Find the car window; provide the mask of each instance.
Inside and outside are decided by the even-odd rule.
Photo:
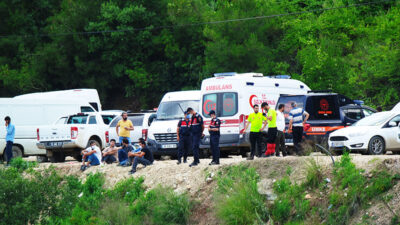
[[[236,114],[238,109],[237,104],[237,94],[235,93],[223,93],[222,96],[222,107],[220,111],[222,111],[221,115],[219,116],[223,117],[228,116],[232,116]]]
[[[85,106],[83,106],[82,105],[81,110],[82,113],[89,112],[95,112],[95,110],[93,108]]]
[[[88,117],[87,115],[75,115],[77,116],[72,116],[68,118],[67,124],[86,124]]]
[[[400,115],[397,115],[397,116],[390,120],[388,124],[388,126],[391,122],[395,122],[397,127],[398,125],[399,127],[400,119]]]
[[[363,118],[361,109],[356,109],[356,108],[354,109],[344,109],[343,111],[346,117],[347,117],[354,120],[361,120],[359,119]]]
[[[313,96],[308,99],[307,98],[307,103],[306,110],[310,115],[310,120],[324,120],[328,119],[331,120],[335,120],[340,119],[339,107],[338,106],[337,100],[337,96],[329,95],[325,95],[321,96]]]
[[[280,104],[282,104],[284,105],[284,109],[285,123],[289,123],[289,115],[290,111],[292,108],[291,103],[296,102],[298,107],[304,109],[304,105],[305,97],[304,95],[300,96],[281,96],[278,101],[278,104],[276,104],[277,109]]]
[[[143,126],[144,114],[137,114],[139,115],[129,116],[128,115],[128,119],[131,120],[134,126]],[[115,118],[112,122],[110,126],[111,127],[116,127],[118,123],[122,118],[123,117],[119,116]]]
[[[111,121],[116,117],[113,115],[102,115],[102,117],[104,124],[108,125],[109,123],[110,125]]]
[[[237,114],[238,110],[238,106],[237,93],[229,92],[225,93],[219,93],[207,94],[203,96],[203,103],[202,110],[204,117],[209,118],[210,116],[208,115],[211,110],[215,111],[218,117],[228,117]]]
[[[97,124],[97,121],[95,116],[90,116],[89,120],[89,124]]]
[[[372,115],[374,112],[371,110],[364,108],[363,107],[363,112],[365,117]]]

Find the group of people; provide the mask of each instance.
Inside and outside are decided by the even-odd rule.
[[[259,112],[259,107],[256,103],[253,107],[254,112],[249,115],[246,123],[245,132],[251,124],[250,131],[251,154],[248,159],[253,161],[254,156],[261,157],[270,157],[274,155],[279,157],[281,151],[283,157],[287,155],[285,140],[285,117],[284,115],[285,105],[280,104],[277,111],[270,107],[268,103],[264,102],[260,106],[266,113]],[[292,133],[295,153],[301,155],[301,144],[303,133],[303,125],[307,122],[309,115],[304,109],[297,107],[297,103],[295,102],[291,103],[291,108],[289,115],[289,120],[290,120],[288,129],[289,133]],[[267,147],[265,152],[263,155],[262,142],[264,133],[263,132],[266,126],[268,126],[267,139]]]
[[[134,128],[132,121],[129,120],[126,111],[122,115],[122,119],[118,123],[116,129],[121,144],[120,148],[116,146],[116,139],[111,139],[108,147],[101,151],[99,147],[97,146],[95,141],[91,141],[89,144],[90,146],[81,152],[82,157],[82,161],[81,170],[83,171],[92,166],[99,165],[103,163],[111,164],[118,161],[118,165],[126,167],[133,166],[129,174],[134,174],[139,164],[146,166],[153,165],[154,159],[152,152],[147,148],[147,144],[143,138],[139,138],[138,142],[140,147],[136,148],[131,145],[130,133]]]

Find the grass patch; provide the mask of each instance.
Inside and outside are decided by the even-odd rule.
[[[268,216],[265,203],[266,199],[264,196],[258,193],[257,184],[259,180],[259,176],[256,172],[254,168],[249,168],[243,165],[238,165],[225,168],[216,177],[218,187],[217,188],[214,199],[218,218],[225,224],[253,224],[268,220]]]
[[[10,163],[11,167],[13,167],[19,170],[20,171],[24,171],[33,168],[37,167],[38,163],[35,161],[26,161],[21,158],[23,157],[15,157],[17,158],[12,158]]]

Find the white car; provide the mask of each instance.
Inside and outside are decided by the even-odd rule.
[[[128,113],[128,119],[132,121],[134,128],[134,130],[130,132],[130,136],[131,140],[133,143],[137,143],[139,138],[144,138],[147,142],[148,127],[149,129],[150,125],[156,116],[155,111],[148,111],[150,112],[136,113]],[[116,127],[119,121],[122,119],[121,116],[116,116],[111,122],[107,132],[109,139],[109,140],[114,139],[116,140],[118,146],[119,145],[120,145],[119,141],[119,137],[117,133],[116,132]]]
[[[330,134],[328,143],[331,150],[338,151],[345,149],[352,151],[362,152],[375,155],[379,154],[383,154],[388,150],[394,152],[400,152],[400,111],[388,111],[373,114],[370,116],[360,120],[351,126],[338,130]]]

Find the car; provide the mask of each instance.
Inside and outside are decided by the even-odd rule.
[[[111,113],[100,113],[95,112],[91,113],[80,113],[60,118],[54,125],[41,126],[37,128],[37,147],[46,150],[46,156],[50,158],[51,162],[64,162],[66,156],[73,156],[79,162],[81,159],[80,151],[88,146],[89,146],[90,141],[95,141],[97,146],[101,149],[105,147],[108,142],[108,125],[116,115]]]
[[[321,144],[327,147],[329,134],[336,130],[349,126],[361,119],[376,112],[376,110],[362,104],[364,102],[357,100],[353,100],[343,95],[337,93],[333,93],[329,91],[310,91],[305,95],[284,95],[279,98],[277,107],[281,104],[285,104],[285,109],[284,113],[286,120],[286,128],[288,128],[289,120],[289,113],[292,108],[291,103],[296,101],[298,107],[302,108],[310,114],[307,124],[304,125],[304,136],[306,140],[315,143]],[[285,133],[286,144],[289,146],[293,145],[292,133]]]
[[[147,142],[147,139],[148,129],[156,116],[156,115],[155,111],[143,111],[140,113],[128,113],[128,119],[132,121],[134,128],[134,130],[130,132],[130,136],[131,140],[133,143],[137,143],[139,138],[144,138]],[[116,140],[118,146],[120,146],[118,134],[116,132],[116,127],[118,123],[122,118],[120,114],[112,120],[107,131],[108,133],[109,140],[114,139]]]
[[[328,143],[331,151],[342,151],[346,149],[350,151],[375,155],[382,154],[389,150],[395,153],[400,153],[400,112],[388,111],[384,112],[375,113],[358,121],[351,126],[338,130],[330,134]]]

